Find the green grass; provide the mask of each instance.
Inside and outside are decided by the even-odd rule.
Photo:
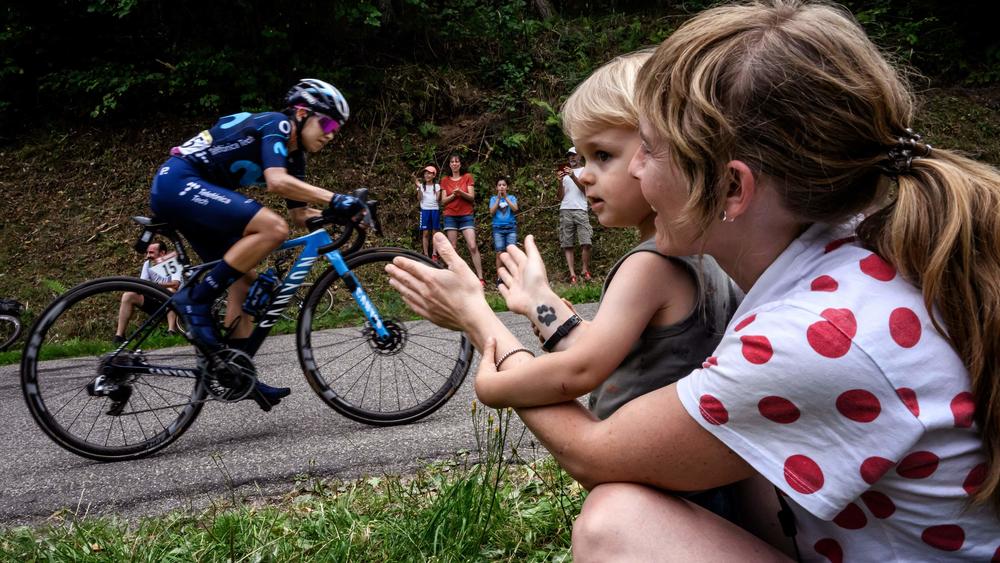
[[[564,561],[569,559],[570,529],[585,494],[550,458],[529,462],[521,459],[517,449],[523,437],[509,435],[511,412],[479,408],[473,403],[473,424],[477,442],[476,451],[459,454],[454,460],[434,463],[409,476],[376,476],[345,482],[301,476],[292,491],[278,498],[230,499],[200,513],[174,512],[128,524],[121,519],[78,517],[71,512],[59,513],[41,527],[21,527],[0,531],[0,560],[16,561]]]

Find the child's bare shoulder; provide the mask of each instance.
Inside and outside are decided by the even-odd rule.
[[[628,256],[620,266],[606,289],[606,298],[620,292],[627,292],[640,299],[657,303],[668,303],[678,297],[690,298],[697,290],[696,281],[691,271],[680,261],[652,251],[639,251]]]

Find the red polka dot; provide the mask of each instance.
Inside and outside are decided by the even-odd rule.
[[[718,359],[714,356],[710,356],[703,362],[702,367],[706,369],[712,366],[718,366]]]
[[[803,494],[811,494],[819,490],[823,487],[825,480],[823,473],[819,465],[810,458],[803,455],[793,455],[786,459],[784,466],[784,476],[789,485],[796,491]]]
[[[914,390],[906,387],[896,389],[897,394],[906,406],[915,417],[919,417],[920,411],[919,403]]]
[[[734,327],[734,331],[739,331],[744,328],[755,320],[756,316],[754,313],[741,321]]]
[[[851,236],[832,241],[825,246],[825,253],[829,253],[846,244],[852,242],[856,240],[856,236]]]
[[[877,397],[869,391],[858,389],[843,392],[836,400],[836,408],[842,415],[856,422],[865,423],[873,422],[879,415],[881,410],[881,406]]]
[[[787,399],[776,396],[768,396],[760,400],[758,404],[758,408],[761,415],[770,420],[777,423],[786,424],[794,422],[800,417],[800,411],[792,402]]]
[[[709,394],[701,395],[699,402],[700,406],[700,413],[710,424],[717,425],[725,424],[729,419],[728,412],[720,400]]]
[[[896,271],[894,267],[886,262],[876,254],[872,254],[860,261],[860,267],[863,273],[879,281],[890,281],[895,277]]]
[[[867,519],[863,511],[855,503],[849,503],[832,521],[842,528],[850,530],[855,530],[863,528],[867,523]]]
[[[820,555],[826,558],[832,563],[843,563],[843,551],[840,545],[834,539],[828,538],[818,540],[814,546],[814,550]]]
[[[883,519],[887,518],[895,512],[896,508],[892,500],[886,495],[880,492],[874,491],[867,491],[860,496],[862,500],[872,514],[875,518]]]
[[[987,475],[987,466],[985,463],[981,463],[972,469],[967,476],[963,484],[963,487],[967,494],[971,496],[975,494],[985,480]]]
[[[971,427],[974,417],[975,405],[973,395],[969,392],[962,392],[955,396],[951,402],[950,407],[953,414],[956,428],[966,428]]]
[[[893,466],[894,462],[885,458],[874,456],[866,459],[862,464],[860,468],[860,473],[864,481],[869,484],[874,484]]]
[[[890,333],[894,341],[900,346],[906,348],[910,348],[916,345],[919,341],[921,337],[921,321],[914,311],[908,308],[902,307],[892,311],[889,320],[889,327]]]
[[[768,362],[773,355],[773,349],[768,339],[764,336],[741,336],[742,348],[742,353],[746,360],[754,364],[760,365]]]
[[[811,283],[811,291],[832,292],[837,290],[839,286],[838,282],[833,278],[827,275],[823,275],[814,279]]]
[[[927,451],[919,451],[908,455],[900,461],[895,470],[900,476],[911,479],[920,479],[928,477],[936,471],[939,463],[939,457],[932,453]]]
[[[857,329],[856,319],[851,311],[847,309],[831,309],[823,310],[821,316],[827,320],[814,323],[807,330],[807,339],[811,347],[822,356],[830,358],[837,358],[846,354],[851,346],[851,339],[855,336]]]
[[[926,544],[943,551],[956,551],[961,548],[964,543],[965,535],[963,529],[956,525],[939,525],[927,528],[923,532],[921,538]]]

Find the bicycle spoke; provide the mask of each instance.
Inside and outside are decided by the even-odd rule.
[[[345,357],[350,353],[359,348],[367,345],[366,341],[362,340],[359,344],[341,354],[336,356],[327,362],[318,367],[322,368],[336,361],[341,360]],[[364,361],[364,357],[355,364],[356,365]],[[345,369],[345,373],[354,367],[352,366],[346,370]]]

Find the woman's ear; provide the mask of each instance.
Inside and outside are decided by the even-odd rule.
[[[731,222],[746,212],[756,193],[757,185],[757,180],[754,173],[746,163],[738,160],[734,160],[727,163],[726,168],[726,194],[723,206],[723,221]]]

